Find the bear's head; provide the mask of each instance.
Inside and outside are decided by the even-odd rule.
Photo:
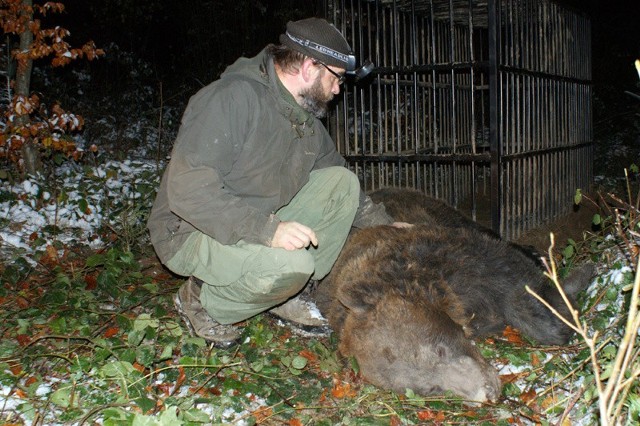
[[[474,402],[483,402],[497,399],[501,391],[501,385],[497,372],[482,356],[473,342],[467,339],[461,325],[453,321],[442,308],[421,298],[410,298],[405,294],[368,292],[364,285],[341,289],[338,297],[347,310],[341,336],[340,350],[343,355],[354,357],[359,365],[362,376],[369,382],[377,386],[390,389],[403,394],[409,389],[420,395],[440,394],[448,391]]]

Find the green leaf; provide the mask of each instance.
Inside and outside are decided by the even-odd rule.
[[[264,367],[264,360],[260,359],[262,360],[253,361],[255,362],[250,363],[250,367],[253,371],[258,372],[260,372]]]
[[[172,345],[168,345],[164,347],[158,359],[159,362],[162,361],[172,358],[174,346]]]
[[[134,322],[133,329],[136,330],[144,330],[148,327],[154,328],[158,328],[160,323],[158,319],[153,319],[150,314],[144,313],[138,316]]]
[[[592,221],[593,225],[599,226],[602,222],[602,218],[600,214],[594,214]]]
[[[159,293],[158,292],[158,285],[154,283],[144,283],[142,287],[149,292],[153,294]]]
[[[105,256],[102,254],[94,254],[87,258],[85,265],[90,268],[103,265],[105,261]]]
[[[305,368],[308,362],[308,359],[302,356],[298,355],[299,356],[294,357],[291,362],[291,367],[295,369],[301,370]]]
[[[127,251],[120,254],[120,260],[127,266],[133,266],[135,270],[136,268],[137,270],[138,265],[134,255],[133,254],[133,253]]]
[[[606,346],[602,349],[601,354],[605,359],[614,359],[618,352],[618,348],[615,345],[611,344]]]
[[[78,202],[78,209],[82,215],[86,214],[89,210],[88,202],[84,199],[80,199]]]
[[[197,337],[190,337],[185,340],[185,343],[187,343],[203,348],[207,346],[206,342],[203,338]]]
[[[136,371],[132,364],[130,362],[122,361],[115,361],[104,365],[99,371],[106,377],[111,378],[127,378],[132,372]]]
[[[188,409],[190,410],[182,411],[183,419],[186,421],[208,424],[210,423],[211,419],[209,415],[201,410],[195,409]]]
[[[136,361],[136,353],[133,349],[129,348],[125,349],[120,352],[118,357],[120,361],[124,361],[132,364],[132,363]]]
[[[152,365],[154,361],[155,357],[155,350],[152,346],[148,345],[144,345],[137,348],[136,353],[136,359],[138,363],[146,367],[148,367]]]
[[[618,297],[618,290],[614,287],[612,286],[608,288],[606,292],[606,299],[610,301],[616,301]]]
[[[582,194],[581,189],[576,189],[576,191],[574,195],[574,203],[575,205],[579,205],[581,202],[582,198]]]
[[[358,363],[355,357],[350,357],[349,359],[349,363],[351,367],[355,374],[359,374],[360,368]]]
[[[62,334],[66,333],[68,329],[67,326],[66,318],[64,317],[59,317],[54,319],[49,323],[52,330],[53,331],[58,334]]]
[[[28,332],[33,326],[32,322],[26,319],[20,318],[17,321],[18,329],[16,330],[17,334],[27,334]]]
[[[145,330],[136,330],[134,329],[128,333],[128,343],[132,346],[138,346],[143,340],[145,336]]]
[[[29,402],[26,402],[21,404],[17,407],[18,410],[21,414],[23,418],[27,420],[32,421],[36,418],[36,414],[41,410],[36,410],[34,406]]]
[[[55,391],[50,395],[50,399],[52,403],[61,407],[66,408],[70,407],[72,388],[70,385],[66,387],[62,388]]]
[[[571,245],[567,245],[563,250],[562,254],[565,259],[569,259],[573,257],[575,253],[574,247]]]
[[[115,293],[116,287],[118,283],[118,275],[113,273],[111,270],[104,270],[97,276],[97,282],[100,287],[105,290]]]
[[[177,412],[177,408],[174,406],[169,406],[160,416],[159,421],[161,426],[176,426],[181,425],[184,423],[178,419]]]
[[[107,408],[101,411],[104,421],[104,426],[121,426],[130,424],[133,416],[133,414],[125,411],[120,408]]]
[[[166,330],[167,334],[173,337],[179,337],[183,335],[183,331],[182,327],[178,323],[171,321],[167,321],[164,323],[164,327]]]
[[[144,396],[142,397],[137,398],[133,401],[135,401],[136,405],[140,408],[143,413],[145,413],[151,410],[156,406],[155,401],[147,397]]]
[[[112,355],[111,351],[105,348],[99,348],[95,351],[93,359],[96,364],[100,364],[107,359]]]
[[[19,273],[21,272],[17,268],[12,265],[8,265],[3,272],[2,275],[3,280],[8,282],[12,284],[16,284],[20,279],[21,274]]]

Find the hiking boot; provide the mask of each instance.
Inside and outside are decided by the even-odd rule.
[[[315,282],[311,282],[303,291],[293,298],[278,306],[271,309],[269,312],[280,320],[292,330],[296,334],[307,337],[319,337],[328,336],[331,332],[327,319],[322,315],[312,298],[311,295]]]
[[[190,332],[192,336],[197,336],[202,338],[209,343],[219,348],[228,348],[239,343],[241,333],[241,329],[233,325],[229,325],[221,324],[214,320],[205,310],[200,302],[200,294],[202,282],[195,277],[191,277],[180,287],[174,297],[174,303],[177,310]]]

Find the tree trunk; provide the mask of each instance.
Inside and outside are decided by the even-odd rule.
[[[28,98],[30,94],[30,83],[33,65],[33,61],[29,59],[18,61],[16,74],[15,89],[15,95]],[[43,170],[43,167],[38,148],[29,140],[25,140],[21,150],[24,163],[24,171],[28,174],[34,175]],[[33,0],[22,0],[23,11],[27,24],[24,31],[20,35],[20,41],[19,48],[21,52],[27,52],[30,48],[33,42],[33,34],[30,30],[28,24],[33,20],[32,11]],[[26,126],[29,124],[30,118],[28,114],[17,117],[16,124]]]

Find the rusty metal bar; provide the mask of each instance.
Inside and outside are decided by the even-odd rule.
[[[491,203],[490,224],[505,237],[512,238],[562,212],[564,200],[580,185],[585,188],[592,174],[590,163],[592,159],[590,25],[587,17],[567,10],[549,0],[327,0],[332,20],[345,31],[360,57],[371,56],[377,66],[370,86],[346,86],[337,111],[328,121],[338,147],[358,174],[367,190],[382,186],[412,186],[457,205],[469,206],[473,217],[477,215],[478,195],[489,193]]]

